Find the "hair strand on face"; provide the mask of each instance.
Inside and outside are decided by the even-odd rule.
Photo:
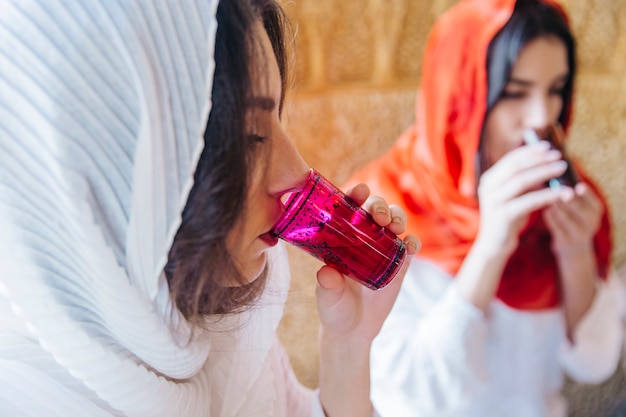
[[[476,184],[484,171],[489,168],[483,142],[485,123],[491,111],[502,97],[518,57],[523,48],[531,42],[541,37],[553,37],[563,42],[567,52],[567,62],[569,70],[569,75],[562,89],[562,109],[558,117],[559,122],[566,130],[569,125],[576,69],[576,49],[575,40],[569,27],[567,19],[563,12],[556,7],[538,0],[516,1],[513,13],[508,21],[491,41],[488,48],[486,61],[487,79],[487,109],[484,117],[483,126],[476,162]]]
[[[286,50],[284,44],[285,18],[279,5],[272,0],[219,1],[217,13],[218,26],[215,45],[215,68],[212,95],[212,106],[204,137],[205,145],[194,175],[194,184],[182,215],[182,221],[169,253],[165,271],[172,296],[178,308],[189,321],[200,322],[203,315],[236,313],[252,305],[264,289],[267,271],[251,283],[247,282],[226,245],[227,237],[246,210],[245,201],[254,149],[250,144],[246,132],[246,117],[253,79],[258,66],[258,43],[253,28],[255,22],[261,20],[268,34],[278,62],[283,88],[287,82]]]

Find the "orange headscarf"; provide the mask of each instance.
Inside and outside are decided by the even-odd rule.
[[[383,196],[391,203],[400,205],[408,215],[408,233],[419,236],[423,246],[418,256],[429,259],[454,276],[473,243],[479,229],[479,212],[476,194],[476,162],[483,122],[487,108],[487,81],[486,58],[490,42],[511,17],[515,6],[515,0],[463,0],[440,18],[432,29],[426,46],[421,84],[417,101],[416,123],[405,132],[387,154],[371,163],[349,180],[349,186],[358,182],[368,183],[374,194]],[[515,309],[541,309],[559,305],[558,269],[550,248],[550,235],[539,212],[532,214],[527,226],[520,236],[520,243],[506,267],[496,296]],[[610,226],[605,202],[605,209],[601,227],[595,239],[597,259],[600,276],[606,277],[611,251]],[[561,7],[549,0],[543,0],[558,8],[565,15]],[[586,182],[591,182],[581,173]],[[598,194],[598,188],[591,184]]]

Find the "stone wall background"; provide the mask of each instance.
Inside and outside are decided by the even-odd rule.
[[[285,118],[287,129],[309,164],[337,184],[342,184],[352,172],[384,152],[414,119],[416,90],[419,80],[422,54],[427,34],[436,18],[457,0],[282,0],[295,31],[295,76],[288,97]],[[626,263],[626,213],[622,208],[626,203],[626,166],[626,0],[564,0],[563,4],[569,12],[578,41],[580,69],[569,152],[578,158],[604,189],[610,204],[615,228],[614,266],[621,269]],[[293,280],[285,313],[279,331],[298,377],[306,386],[317,386],[317,340],[318,322],[314,298],[315,272],[321,263],[301,252],[288,247]]]

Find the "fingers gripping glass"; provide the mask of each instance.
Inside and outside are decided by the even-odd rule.
[[[537,143],[542,140],[549,142],[552,148],[560,151],[563,159],[567,164],[567,169],[561,176],[550,179],[547,184],[550,188],[557,188],[563,186],[573,187],[579,182],[579,178],[571,162],[566,154],[564,146],[564,134],[560,125],[552,125],[545,129],[538,130],[532,129],[527,129],[524,133],[524,139],[526,144],[532,144]]]
[[[381,289],[394,279],[399,271],[407,255],[405,243],[392,232],[376,223],[369,213],[356,204],[340,190],[314,170],[310,170],[306,184],[300,189],[287,195],[284,204],[284,214],[271,231],[273,235],[300,248],[338,270],[343,274],[372,289]]]

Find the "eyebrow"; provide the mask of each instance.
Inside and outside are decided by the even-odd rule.
[[[507,82],[507,84],[514,84],[525,87],[532,86],[534,82],[530,81],[521,79],[510,78]],[[563,83],[567,82],[569,75],[570,74],[566,74],[553,81],[556,83],[564,82]]]
[[[258,97],[254,97],[250,100],[249,101],[249,106],[252,107],[258,107],[266,111],[272,111],[276,106],[275,100],[269,97],[266,97],[260,96]]]
[[[507,84],[514,84],[522,86],[531,86],[533,83],[530,81],[515,79],[512,78],[507,81]]]

